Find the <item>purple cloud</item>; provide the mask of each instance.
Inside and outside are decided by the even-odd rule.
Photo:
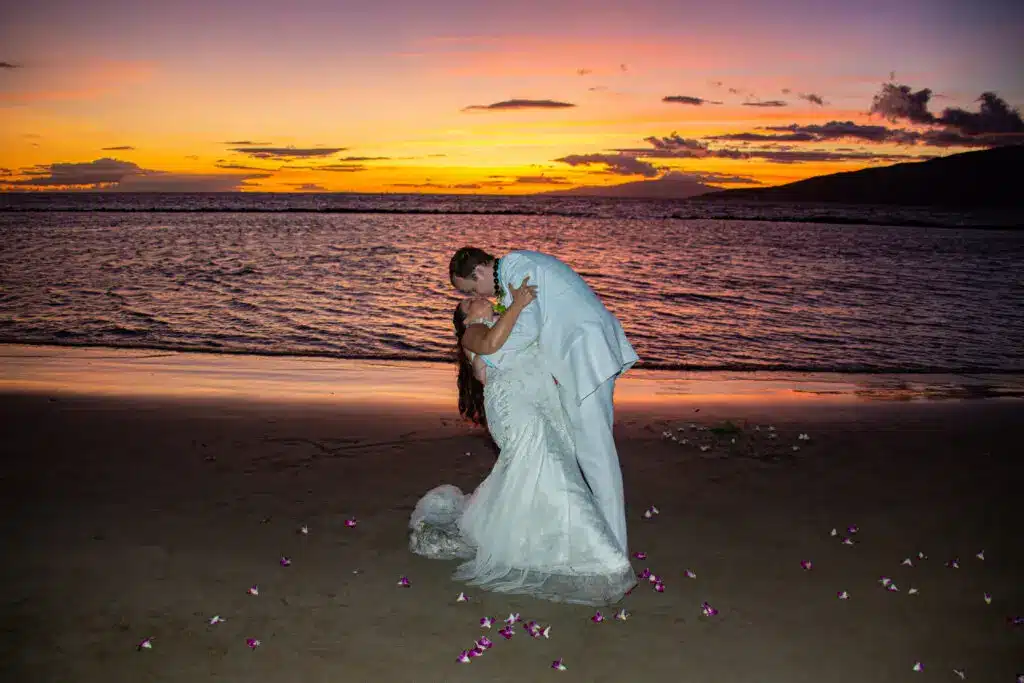
[[[481,110],[493,111],[506,110],[539,109],[550,109],[571,108],[576,106],[575,104],[551,100],[514,99],[494,103],[487,105],[473,105],[465,107],[462,111]]]

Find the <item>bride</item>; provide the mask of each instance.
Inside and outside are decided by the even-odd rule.
[[[418,502],[410,521],[410,550],[434,559],[467,559],[455,570],[454,578],[490,591],[525,594],[553,601],[595,605],[616,603],[637,581],[624,549],[620,548],[602,516],[577,464],[571,426],[562,407],[553,376],[546,367],[536,342],[514,352],[501,350],[521,311],[535,298],[535,289],[524,281],[520,288],[511,288],[514,303],[499,317],[486,297],[465,298],[456,308],[453,319],[459,346],[459,410],[464,417],[487,428],[501,452],[491,472],[471,495],[465,496],[456,486],[444,485],[431,490]]]

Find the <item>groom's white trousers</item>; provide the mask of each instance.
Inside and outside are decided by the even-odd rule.
[[[596,391],[587,397],[577,406],[574,397],[563,396],[563,402],[574,430],[577,458],[583,474],[613,534],[624,552],[628,551],[622,475],[613,434],[613,400],[615,377],[600,385]]]

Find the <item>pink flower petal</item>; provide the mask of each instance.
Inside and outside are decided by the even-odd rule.
[[[552,662],[551,668],[561,671],[564,671],[568,668],[564,665],[562,657]]]
[[[257,639],[251,638],[246,639],[246,643],[249,648],[254,650],[261,645],[261,641]]]

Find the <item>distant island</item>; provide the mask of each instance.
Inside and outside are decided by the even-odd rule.
[[[725,190],[700,183],[681,174],[669,173],[659,179],[626,183],[608,187],[587,187],[543,193],[549,195],[656,199],[693,199],[697,201],[830,203],[965,208],[1001,208],[1024,207],[1024,185],[1018,175],[1024,165],[1024,145],[1011,145],[978,151],[965,152],[918,162],[899,163],[894,165],[819,176],[774,187],[734,189]]]

